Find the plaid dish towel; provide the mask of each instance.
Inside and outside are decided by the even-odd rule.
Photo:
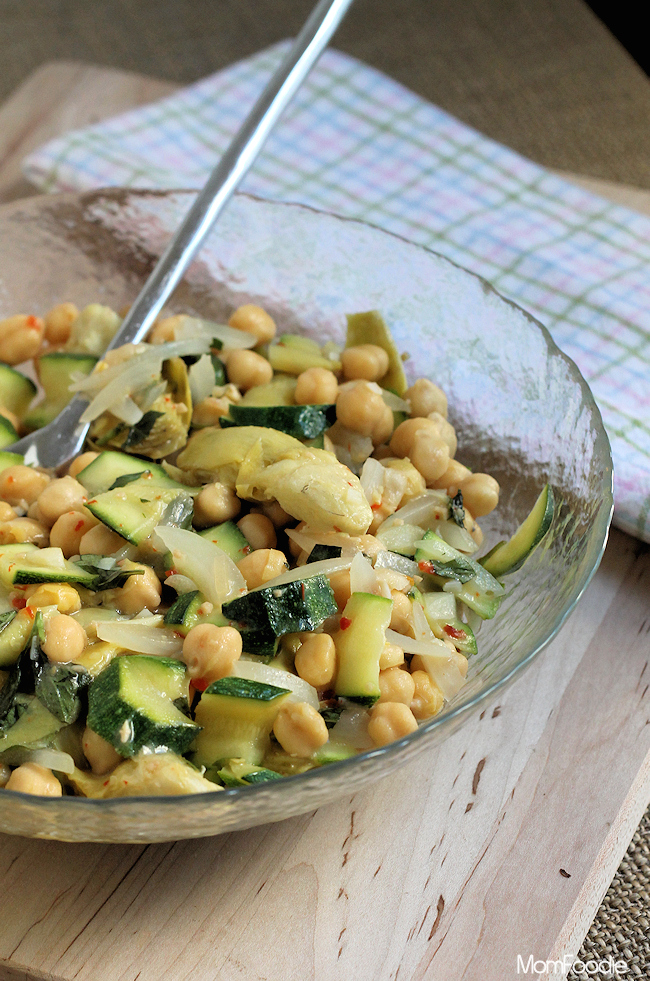
[[[477,132],[380,73],[335,50],[327,50],[303,86],[242,187],[259,196],[297,202],[369,222],[429,247],[487,279],[496,289],[533,313],[548,327],[559,347],[577,363],[599,404],[612,445],[615,467],[616,525],[650,542],[650,219],[576,187]],[[156,103],[58,138],[33,153],[23,164],[27,178],[46,191],[83,190],[113,185],[152,188],[200,187],[289,45],[284,41]]]

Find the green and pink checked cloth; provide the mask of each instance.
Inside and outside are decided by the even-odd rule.
[[[243,187],[255,195],[301,203],[369,222],[429,247],[487,279],[499,291],[530,311],[548,327],[558,345],[575,361],[590,384],[603,415],[613,448],[617,526],[650,542],[650,219],[578,188],[470,128],[382,74],[335,50],[326,51],[276,130]],[[200,187],[288,47],[284,41],[156,103],[56,139],[26,158],[25,176],[46,191],[84,190],[112,185],[153,188]]]

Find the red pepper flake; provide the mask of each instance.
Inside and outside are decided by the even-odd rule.
[[[108,786],[109,782],[109,780],[106,780],[103,784],[104,787]]]
[[[35,619],[35,615],[36,613],[35,609],[30,607],[26,607],[25,612],[27,616],[31,619]]]
[[[374,511],[379,510],[381,507],[381,503],[374,503],[371,505],[371,509]]]
[[[12,606],[17,610],[24,609],[26,606],[26,601],[24,597],[14,597],[12,600]]]
[[[429,560],[422,560],[418,562],[418,567],[421,571],[429,573],[434,573],[434,568],[433,563]]]
[[[38,318],[33,315],[29,315],[26,320],[26,326],[33,329],[39,329],[39,325]]]
[[[84,527],[85,523],[83,519],[82,519],[77,522],[74,529],[76,533],[77,532],[79,531]]]
[[[341,529],[337,526],[336,525],[332,527],[334,527],[334,531],[338,533],[341,533]]]
[[[451,637],[457,639],[465,640],[467,636],[466,632],[455,627],[449,624],[448,624],[443,627],[444,632],[448,634]]]
[[[192,680],[192,685],[196,690],[201,692],[205,691],[210,683],[208,679],[202,678],[197,678]]]
[[[342,617],[340,621],[340,629],[345,630],[349,628],[352,622],[350,618],[346,617]]]
[[[303,601],[305,600],[305,582],[301,583],[301,596]]]

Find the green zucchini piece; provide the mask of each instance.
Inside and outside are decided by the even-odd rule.
[[[199,532],[200,536],[210,541],[221,549],[236,563],[250,553],[251,547],[248,541],[234,522],[228,521]]]
[[[11,445],[19,440],[19,436],[11,422],[6,418],[0,414],[0,449]]]
[[[202,608],[206,602],[205,597],[198,591],[192,591],[180,595],[164,616],[164,623],[172,628],[184,637],[194,626],[204,623],[209,623],[218,626],[226,626],[230,623],[215,607],[209,612],[202,612]]]
[[[149,474],[147,478],[152,486],[171,488],[185,489],[183,485],[175,481],[169,476],[161,465],[149,460],[145,460],[117,451],[104,451],[77,475],[77,478],[91,496],[102,493],[116,486],[119,479],[136,474]]]
[[[34,622],[32,615],[24,611],[11,611],[0,616],[0,669],[12,666],[17,660],[28,641],[32,631]]]
[[[4,362],[0,362],[0,405],[22,419],[37,391],[36,384],[16,369]]]
[[[62,411],[74,395],[68,390],[75,376],[87,376],[93,371],[98,359],[92,355],[66,352],[54,352],[40,356],[36,362],[36,370],[41,384],[45,392],[45,398],[24,417],[24,424],[27,429],[32,431],[48,424]]]
[[[350,597],[341,616],[340,629],[334,638],[339,664],[334,689],[336,694],[368,706],[374,705],[380,695],[379,680],[379,661],[385,645],[385,633],[390,623],[393,601],[384,597],[368,593],[356,592]]]
[[[23,455],[4,451],[0,453],[0,473],[4,470],[11,466],[24,464],[24,459]]]
[[[452,642],[458,651],[468,656],[477,654],[477,644],[475,636],[470,626],[457,617],[455,618],[448,618],[440,623],[442,631]]]
[[[253,628],[280,636],[287,633],[314,630],[337,611],[334,595],[328,580],[323,574],[280,585],[258,588],[223,605],[222,610],[225,616],[245,628]]]
[[[314,753],[312,759],[320,765],[325,765],[341,761],[357,755],[357,750],[346,743],[329,740],[323,746]]]
[[[269,406],[271,407],[257,406],[231,405],[230,415],[237,426],[259,426],[278,430],[300,439],[315,439],[336,422],[336,406],[333,404],[325,405]]]
[[[261,659],[264,663],[268,663],[276,656],[279,644],[279,638],[269,629],[243,628],[235,625],[239,631],[242,638],[243,652],[254,656]]]
[[[374,344],[384,349],[389,357],[389,367],[387,372],[379,381],[379,385],[394,392],[402,398],[408,387],[402,360],[389,329],[380,313],[376,311],[369,311],[355,314],[347,315],[347,328],[346,347],[364,344]]]
[[[94,585],[94,576],[76,564],[64,558],[61,549],[57,547],[51,547],[40,549],[29,543],[16,544],[0,546],[0,582],[7,588],[17,585],[22,585],[52,582],[64,582],[77,584],[92,589]]]
[[[322,544],[315,544],[307,559],[307,564],[310,564],[314,562],[336,558],[340,558],[342,550],[340,546],[334,546]]]
[[[287,375],[276,375],[271,382],[251,388],[244,394],[238,405],[243,406],[260,406],[295,405],[294,396],[297,383],[297,378]]]
[[[192,760],[196,765],[210,767],[218,761],[236,758],[258,766],[270,747],[270,733],[279,709],[290,694],[289,690],[245,679],[227,677],[211,684],[204,692],[196,709],[196,721],[202,728],[196,739]]]
[[[334,361],[323,356],[320,346],[314,341],[308,338],[297,335],[286,334],[281,336],[269,346],[268,357],[274,372],[282,372],[292,375],[298,375],[312,367],[321,367],[333,371],[339,370],[341,366],[340,361]]]
[[[518,570],[547,533],[552,523],[555,507],[553,490],[550,484],[546,484],[527,517],[507,542],[500,542],[479,560],[480,564],[496,578]]]
[[[461,590],[454,595],[485,619],[493,618],[504,595],[504,590],[500,583],[479,563],[456,550],[431,531],[426,531],[421,545],[416,552],[415,559],[421,572],[431,576],[434,582],[441,587],[449,580],[453,580],[462,585]]]
[[[104,492],[89,500],[86,505],[93,515],[108,527],[133,544],[138,545],[149,537],[157,525],[163,524],[186,528],[190,527],[193,510],[193,497],[182,488],[174,487],[170,488],[153,485],[147,477],[143,477],[120,488]]]
[[[185,664],[179,660],[143,655],[121,655],[112,659],[106,668],[93,679],[89,687],[89,702],[87,724],[92,730],[112,744],[121,756],[133,756],[144,748],[155,750],[163,748],[181,754],[186,751],[199,731],[199,727],[178,706],[179,699],[186,708],[188,687]]]
[[[281,775],[274,771],[247,762],[241,759],[230,759],[217,771],[217,775],[226,787],[246,786],[281,779]]]
[[[65,723],[54,715],[33,695],[19,695],[21,713],[15,723],[0,735],[0,756],[6,750],[19,746],[28,746],[47,740],[61,729]]]

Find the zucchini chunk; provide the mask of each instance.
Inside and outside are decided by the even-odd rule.
[[[550,484],[546,484],[527,517],[507,542],[500,542],[479,560],[480,564],[496,578],[517,571],[548,532],[552,522],[555,508],[553,491]]]
[[[385,633],[390,623],[393,601],[384,597],[368,593],[357,592],[352,594],[345,607],[340,623],[340,629],[334,638],[339,664],[335,685],[336,694],[368,706],[373,705],[380,696],[379,681],[379,660],[385,645]]]
[[[0,362],[0,405],[22,419],[37,391],[36,385],[28,378],[10,365]]]
[[[31,431],[45,426],[55,418],[69,402],[73,396],[69,388],[76,376],[87,376],[93,371],[98,359],[91,355],[58,351],[42,355],[35,363],[39,380],[45,392],[45,398],[28,413],[23,420],[26,428]]]
[[[21,712],[16,722],[0,734],[0,755],[6,750],[16,747],[28,747],[32,744],[47,740],[60,730],[66,724],[47,709],[38,698],[32,695],[19,695],[16,700],[20,702]]]
[[[12,586],[53,582],[64,582],[78,584],[93,590],[96,576],[74,563],[64,558],[62,551],[57,547],[40,548],[30,543],[18,543],[0,546],[0,582],[9,590]]]
[[[178,633],[184,636],[197,624],[208,623],[218,626],[227,626],[230,622],[214,607],[210,613],[201,612],[206,601],[204,596],[197,590],[179,595],[177,599],[164,616],[164,624],[171,627]]]
[[[199,532],[200,536],[215,544],[231,558],[236,563],[250,553],[251,547],[244,535],[233,521],[227,521]]]
[[[89,688],[88,727],[112,744],[121,756],[133,756],[144,747],[156,751],[163,747],[175,753],[185,753],[200,728],[178,706],[179,700],[186,709],[188,686],[185,663],[174,659],[144,655],[120,655],[113,658],[105,669],[91,681]]]
[[[18,433],[10,421],[2,415],[0,415],[0,449],[11,445],[19,439]]]
[[[188,528],[191,523],[193,511],[193,500],[190,494],[178,487],[168,488],[152,485],[148,477],[144,476],[121,487],[110,490],[91,498],[86,505],[93,515],[132,544],[138,545],[150,536],[157,525],[165,524]]]
[[[202,728],[196,739],[193,758],[194,765],[211,767],[218,761],[236,758],[257,766],[261,763],[270,746],[270,733],[278,711],[289,695],[289,690],[247,679],[228,677],[212,683],[204,692],[196,709],[196,721]]]
[[[258,588],[223,605],[222,610],[224,615],[244,628],[261,630],[279,637],[284,634],[302,631],[313,631],[337,611],[334,595],[328,580],[324,575],[318,575],[272,587]]]
[[[381,347],[387,352],[389,359],[389,367],[387,372],[379,381],[379,385],[394,392],[401,397],[406,393],[408,385],[404,371],[403,363],[389,329],[380,313],[376,311],[369,311],[355,314],[347,315],[347,330],[346,347],[370,343]]]
[[[13,452],[2,451],[0,454],[0,473],[9,467],[17,465],[24,464],[24,458],[22,454],[13,453]]]
[[[254,386],[245,393],[238,404],[242,406],[259,406],[294,405],[294,397],[297,381],[295,377],[280,374],[275,376],[270,382],[262,385]]]
[[[278,430],[300,439],[315,439],[333,425],[336,420],[336,409],[334,403],[325,405],[263,406],[253,406],[231,405],[230,412],[232,423],[225,419],[227,425],[248,426],[259,426]],[[224,425],[223,418],[220,425]]]
[[[78,474],[77,478],[91,496],[99,494],[118,486],[117,480],[130,475],[141,474],[146,475],[152,486],[171,488],[187,489],[169,476],[161,465],[149,460],[145,460],[117,451],[104,451]]]
[[[505,592],[501,584],[479,563],[461,553],[445,542],[433,532],[427,530],[415,554],[415,559],[421,572],[429,576],[437,585],[444,586],[445,582],[452,580],[460,584],[461,588],[456,594],[456,599],[463,602],[483,619],[492,619],[495,615]]]
[[[286,334],[281,336],[269,346],[268,357],[274,372],[281,372],[296,376],[312,367],[321,367],[333,371],[339,370],[341,366],[340,361],[330,359],[324,356],[317,342],[304,336],[290,334]]]
[[[241,759],[230,759],[215,773],[226,787],[234,787],[245,786],[281,779],[281,775],[272,770],[249,763]]]

